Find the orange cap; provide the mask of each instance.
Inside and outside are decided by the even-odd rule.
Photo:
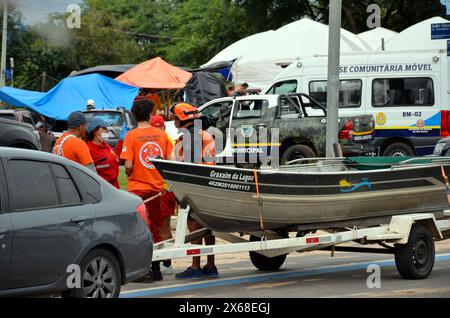
[[[173,107],[172,111],[177,118],[181,121],[185,121],[198,118],[200,117],[200,115],[197,108],[187,103],[179,103]]]

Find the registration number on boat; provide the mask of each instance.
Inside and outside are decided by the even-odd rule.
[[[214,187],[222,188],[232,190],[246,191],[250,191],[251,189],[250,185],[238,184],[223,182],[214,181],[210,181],[208,184],[209,186]]]

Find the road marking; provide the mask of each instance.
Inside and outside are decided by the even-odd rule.
[[[310,270],[297,270],[288,272],[250,275],[237,278],[220,279],[216,280],[172,285],[159,287],[134,290],[121,293],[120,298],[136,298],[150,296],[157,296],[167,294],[189,291],[200,289],[242,284],[251,283],[256,283],[293,278],[297,278],[344,272],[356,270],[366,270],[369,265],[376,264],[382,267],[388,267],[395,266],[395,261],[391,260],[384,260],[380,261],[372,261],[360,263],[356,263],[347,265],[329,266],[319,268]],[[450,252],[449,254],[436,255],[436,262],[446,261],[450,261]]]

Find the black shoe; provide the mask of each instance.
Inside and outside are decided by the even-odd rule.
[[[154,281],[152,271],[148,273],[148,274],[136,281],[134,282],[139,283],[153,283]]]
[[[162,271],[152,271],[152,275],[153,281],[158,282],[156,281],[161,281],[163,280],[163,276],[161,272]]]

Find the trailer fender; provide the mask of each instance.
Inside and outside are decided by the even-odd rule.
[[[411,214],[407,215],[393,216],[390,223],[389,227],[389,231],[397,233],[402,235],[401,239],[395,241],[396,244],[407,244],[408,242],[412,226],[416,223],[421,225],[425,227],[435,239],[443,239],[443,235],[438,226],[434,214]]]

